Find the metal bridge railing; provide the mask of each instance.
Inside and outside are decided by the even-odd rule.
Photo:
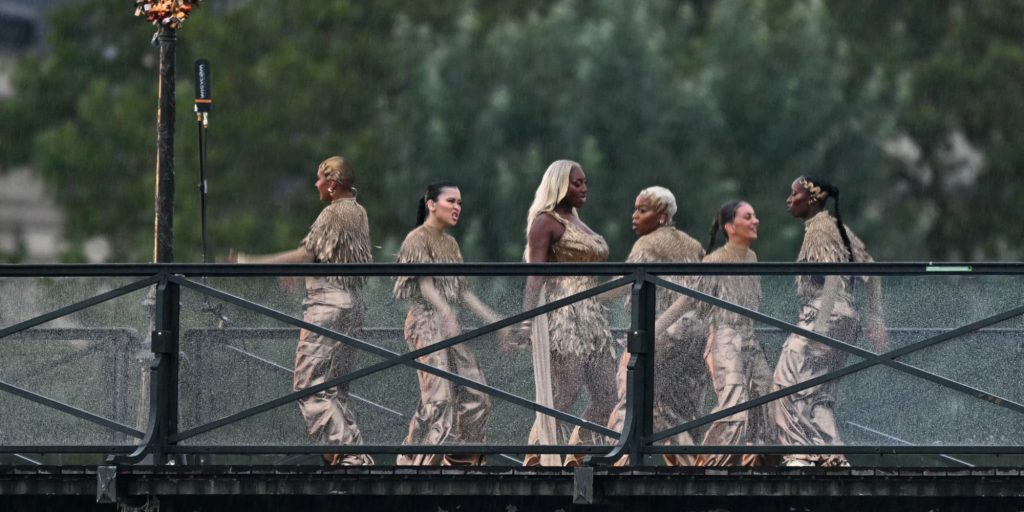
[[[934,276],[1021,276],[1024,266],[1017,264],[750,264],[621,264],[305,265],[0,265],[0,279],[20,277],[130,277],[134,282],[0,329],[0,356],[8,343],[63,339],[113,340],[112,365],[124,369],[140,338],[127,329],[39,329],[43,324],[137,291],[155,287],[147,389],[139,402],[147,412],[141,429],[122,421],[131,392],[119,369],[109,378],[110,406],[105,413],[89,412],[0,379],[0,391],[110,430],[111,444],[15,445],[4,443],[0,421],[0,453],[107,453],[115,463],[135,463],[146,457],[159,463],[181,455],[217,454],[424,453],[482,453],[514,459],[509,454],[538,453],[585,453],[595,456],[590,463],[607,463],[627,454],[634,464],[655,453],[790,453],[794,447],[777,445],[711,446],[668,446],[658,443],[681,432],[693,431],[718,419],[759,407],[805,389],[877,367],[884,367],[1015,414],[1024,413],[1024,405],[1009,397],[903,362],[910,356],[971,333],[1020,337],[1019,330],[994,330],[995,325],[1024,315],[1024,302],[1009,302],[999,311],[948,329],[903,329],[904,334],[917,334],[922,338],[881,354],[800,327],[791,321],[751,310],[662,278],[669,275],[867,275],[929,279]],[[489,444],[422,446],[379,444],[339,446],[267,444],[193,444],[185,442],[327,389],[397,367],[409,368],[432,374],[532,412],[550,415],[564,423],[585,428],[614,440],[612,445],[565,445]],[[207,277],[325,276],[341,274],[384,277],[408,275],[527,276],[587,275],[609,277],[608,281],[587,290],[487,324],[417,350],[400,352],[323,327],[208,284]],[[419,362],[417,358],[489,335],[521,321],[623,286],[631,286],[630,316],[625,350],[629,353],[626,423],[621,433],[564,411],[549,408],[510,392]],[[826,374],[658,432],[653,429],[655,376],[654,357],[655,290],[661,287],[745,317],[783,334],[796,334],[854,356],[858,361]],[[306,329],[378,357],[382,360],[306,389],[291,392],[215,419],[200,418],[182,430],[180,393],[190,385],[181,381],[181,340],[232,336],[243,331],[185,329],[181,323],[182,289],[283,323],[291,329]],[[908,442],[867,425],[849,422],[850,426],[888,440],[891,444],[835,446],[800,446],[799,453],[896,454],[942,455],[948,463],[965,463],[946,454],[1024,454],[1024,444],[936,444]],[[292,369],[264,358],[261,362],[283,373]],[[259,357],[227,344],[220,346],[250,358]],[[404,422],[404,413],[389,408],[387,413]],[[259,330],[248,330],[246,336],[260,335]]]

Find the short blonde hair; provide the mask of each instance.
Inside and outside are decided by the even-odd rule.
[[[324,160],[319,166],[318,171],[322,171],[325,178],[336,181],[340,184],[350,186],[354,184],[354,171],[350,163],[344,158],[340,156],[333,156]]]
[[[667,224],[672,224],[674,215],[677,211],[676,199],[671,191],[664,187],[658,186],[651,186],[640,191],[637,197],[648,199],[657,213],[664,213],[667,217]]]

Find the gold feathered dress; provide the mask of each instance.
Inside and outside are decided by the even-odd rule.
[[[670,326],[662,337],[655,342],[655,375],[654,432],[663,431],[693,419],[703,410],[708,380],[702,357],[708,331],[706,322],[696,314],[685,315]],[[704,247],[686,233],[671,226],[663,226],[637,239],[626,262],[645,263],[699,263],[705,255]],[[626,381],[629,352],[623,352],[616,375],[618,402],[608,421],[608,428],[622,432],[626,414]],[[661,315],[677,298],[678,294],[660,286],[656,293],[656,314]],[[694,465],[694,456],[681,454],[663,454],[665,464],[671,466]],[[687,431],[665,440],[665,445],[694,445],[694,440]],[[691,288],[696,286],[696,278],[692,276],[667,276],[666,280]],[[628,464],[628,456],[624,456],[614,464],[621,466]]]
[[[589,298],[552,311],[546,315],[547,332],[550,348],[550,367],[554,409],[568,412],[586,387],[590,399],[582,415],[583,419],[602,425],[606,423],[615,404],[615,369],[613,340],[608,322],[606,309],[597,298]],[[607,262],[609,248],[603,237],[595,233],[589,233],[556,213],[548,212],[550,216],[565,227],[564,235],[550,247],[549,262]],[[597,286],[596,276],[551,276],[545,280],[542,295],[548,303]],[[567,425],[557,422],[558,442],[572,444],[607,444],[607,438],[579,427],[570,430]],[[529,435],[529,444],[540,444],[543,418],[538,418]],[[573,454],[566,457],[564,465],[578,465],[582,463],[582,455]],[[526,466],[540,463],[537,456],[531,455],[525,461]]]
[[[372,263],[366,212],[352,197],[334,200],[321,212],[301,244],[319,263]],[[303,302],[303,320],[356,338],[365,319],[365,306],[361,293],[366,278],[353,276],[306,277],[306,297]],[[362,444],[362,437],[348,401],[348,383],[299,399],[299,406],[307,427],[307,432],[314,441],[342,445]],[[343,342],[302,329],[296,351],[292,389],[298,391],[350,372],[356,360],[357,350]],[[363,454],[326,454],[324,459],[331,464],[359,465],[372,464],[372,458]]]
[[[773,402],[774,416],[778,428],[779,444],[817,446],[842,444],[833,412],[838,381],[833,381],[800,391]],[[833,299],[824,298],[824,276],[799,276],[796,280],[797,294],[801,302],[798,326],[814,331],[823,304],[832,303],[828,319],[823,324],[823,334],[848,343],[854,343],[860,332],[860,318],[855,308],[854,287],[867,280],[863,277],[839,278]],[[773,390],[779,390],[839,369],[845,365],[848,353],[791,333],[785,343],[773,378]],[[805,221],[805,234],[797,262],[834,263],[850,262],[850,254],[842,240],[835,219],[825,210]],[[830,454],[792,454],[784,459],[797,459],[824,466],[845,464],[845,456]],[[873,262],[861,240],[847,228],[855,262]],[[879,286],[878,279],[869,279],[871,284],[876,298]]]
[[[710,327],[704,356],[717,398],[713,413],[737,405],[768,393],[771,384],[771,371],[761,344],[756,335],[754,319],[702,302],[703,315],[709,315]],[[744,411],[715,421],[709,426],[703,441],[703,445],[736,445],[769,444],[774,438],[769,408],[762,406]],[[709,276],[701,276],[698,285],[700,291],[754,311],[760,310],[761,288],[760,277],[755,275],[729,276]],[[757,263],[756,253],[748,248],[728,242],[707,256],[704,261],[710,263]],[[696,463],[701,466],[762,465],[765,458],[757,455],[721,454],[698,456]]]
[[[428,445],[482,443],[486,442],[486,426],[491,410],[490,397],[485,393],[458,385],[436,375],[417,370],[420,390],[420,404],[410,423],[404,445]],[[443,315],[422,295],[417,276],[404,276],[397,279],[394,288],[394,297],[408,302],[409,307],[404,328],[405,340],[410,351],[420,349],[446,339]],[[452,236],[424,224],[411,231],[404,240],[397,259],[398,263],[462,263],[463,259],[457,242]],[[418,358],[419,362],[466,377],[482,384],[487,382],[471,349],[465,342]],[[404,454],[398,456],[396,463],[400,465],[470,465],[483,463],[483,456],[475,454]],[[462,276],[433,276],[433,282],[441,298],[454,310],[461,304],[466,282]]]

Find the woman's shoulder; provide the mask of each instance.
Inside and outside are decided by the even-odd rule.
[[[805,234],[798,258],[802,262],[848,262],[850,256],[841,235],[835,218],[824,212],[807,221],[805,230]],[[844,226],[851,242],[856,261],[870,261],[870,256],[867,256],[864,245],[852,230]]]
[[[672,227],[662,227],[637,239],[633,246],[628,261],[635,262],[654,261],[673,262],[700,262],[705,255],[703,247],[694,239],[684,232]]]

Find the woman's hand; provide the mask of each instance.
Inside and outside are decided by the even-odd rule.
[[[501,337],[500,344],[500,348],[503,352],[508,353],[522,349],[530,344],[532,332],[532,320],[527,320],[520,323],[518,327],[507,329],[506,334]]]
[[[453,312],[448,312],[443,314],[443,324],[444,334],[446,338],[452,338],[462,333],[457,317]]]

